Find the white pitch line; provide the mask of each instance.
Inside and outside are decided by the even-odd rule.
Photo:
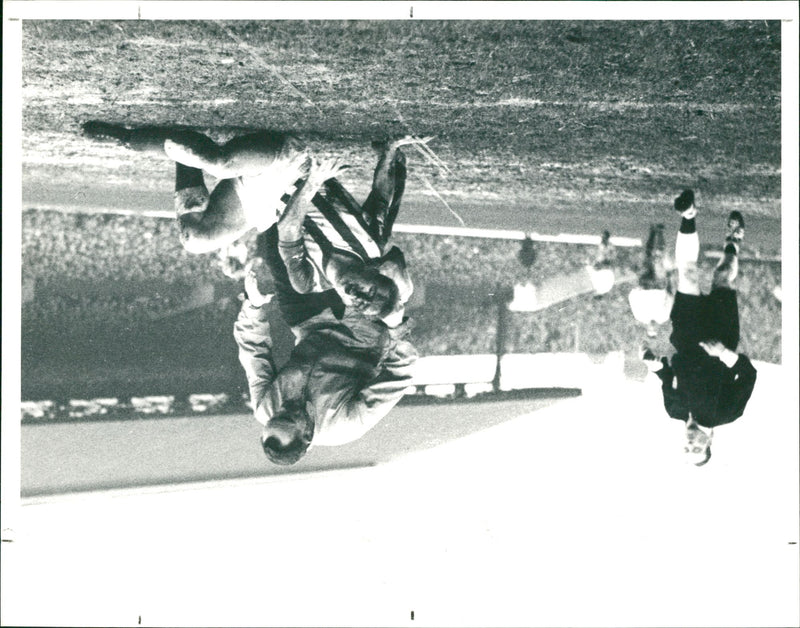
[[[394,232],[414,234],[436,235],[510,240],[523,240],[528,238],[534,241],[559,243],[596,245],[600,243],[601,235],[577,234],[567,234],[547,235],[534,232],[527,232],[515,230],[504,230],[461,227],[444,227],[432,225],[424,225],[396,224],[393,228]],[[643,247],[642,239],[617,236],[612,236],[610,243],[620,247]]]
[[[426,143],[419,141],[414,144],[417,149],[430,159],[440,170],[447,174],[452,174],[452,172],[449,168]],[[412,137],[418,140],[418,136],[412,134]]]
[[[465,223],[461,216],[451,208],[444,198],[443,198],[424,175],[419,174],[424,183],[444,205],[447,209],[458,221],[464,227]],[[431,154],[427,154],[423,149],[423,145],[416,141],[413,145],[426,157],[431,160],[433,164],[440,168],[444,167],[449,174],[450,172],[446,166],[433,152],[429,147],[424,146]],[[401,123],[405,126],[408,133],[413,137],[419,137],[405,120],[398,107],[394,105],[394,109]]]
[[[573,244],[599,244],[601,236],[597,235],[581,234],[566,234],[548,235],[518,230],[507,230],[461,227],[447,227],[431,225],[405,224],[399,223],[394,225],[393,231],[400,233],[512,240],[522,240],[529,238],[534,241]],[[106,208],[78,205],[37,204],[35,210],[58,211],[73,213],[106,214],[142,217],[172,220],[176,217],[173,210],[133,210],[121,208]],[[642,239],[617,236],[612,236],[610,243],[620,247],[643,247]]]
[[[413,147],[438,168],[442,174],[452,174],[449,168],[426,146],[420,142],[412,142]]]
[[[414,146],[435,165],[441,170],[444,169],[448,174],[452,174],[452,173],[443,161],[436,155],[432,149],[425,144],[419,143],[415,143]],[[396,104],[392,105],[400,121],[405,127],[408,134],[415,138],[419,137],[406,121]]]
[[[457,212],[453,210],[442,196],[435,189],[430,182],[424,175],[419,175],[427,187],[435,194],[448,210],[459,222],[465,228],[465,222]]]

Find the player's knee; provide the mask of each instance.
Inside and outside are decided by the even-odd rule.
[[[220,248],[218,244],[196,229],[194,225],[181,221],[179,238],[182,246],[188,252],[194,254],[203,254],[213,252]]]
[[[181,237],[181,243],[186,251],[193,254],[201,254],[212,253],[220,248],[217,244],[209,240],[190,235],[185,237]]]
[[[207,209],[210,198],[207,189],[203,186],[194,186],[177,190],[174,194],[174,207],[178,217],[188,213],[202,213]]]

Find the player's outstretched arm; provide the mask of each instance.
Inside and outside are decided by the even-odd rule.
[[[254,410],[259,407],[275,377],[276,371],[272,355],[272,342],[270,328],[267,318],[267,308],[262,306],[268,301],[267,295],[263,295],[258,292],[255,276],[244,281],[247,298],[242,305],[240,312],[234,325],[234,337],[239,350],[239,360],[246,374],[251,400]]]
[[[312,199],[327,180],[334,178],[343,170],[348,167],[339,159],[328,159],[326,160],[312,160],[308,175],[300,182],[295,191],[287,202],[283,213],[278,222],[279,240],[284,241],[294,241],[304,236],[303,221],[313,206]]]
[[[279,253],[285,264],[291,285],[297,293],[304,294],[322,290],[319,274],[315,266],[310,259],[304,242],[305,230],[303,224],[308,213],[313,206],[312,199],[325,181],[334,177],[345,167],[339,159],[312,162],[308,177],[300,183],[286,205],[284,212],[278,222]]]

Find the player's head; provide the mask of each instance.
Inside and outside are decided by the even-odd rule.
[[[695,197],[693,190],[689,189],[685,189],[674,201],[674,208],[677,212],[681,213],[685,212],[694,207]]]
[[[261,439],[263,448],[266,455],[271,462],[281,465],[292,465],[302,458],[308,450],[314,435],[314,422],[307,412],[304,402],[297,400],[287,400],[276,414],[269,420],[264,428]]]
[[[367,316],[382,318],[393,312],[399,301],[399,289],[393,280],[379,272],[374,268],[365,266],[360,268],[351,268],[340,275],[340,285],[346,296],[342,299],[350,306]]]
[[[410,298],[414,290],[414,286],[407,269],[406,261],[403,253],[397,246],[393,246],[376,264],[379,272],[390,279],[397,285],[399,292],[399,299],[400,303],[405,304]]]
[[[712,435],[702,430],[691,418],[686,425],[684,451],[687,462],[699,467],[704,465],[710,460]]]

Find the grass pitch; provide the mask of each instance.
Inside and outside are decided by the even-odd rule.
[[[376,137],[412,132],[437,138],[431,146],[453,173],[448,176],[417,154],[413,167],[416,180],[409,202],[435,199],[432,188],[457,210],[461,201],[481,201],[472,214],[513,206],[521,221],[535,211],[538,228],[546,228],[548,214],[601,212],[605,215],[656,205],[663,208],[683,186],[696,187],[709,210],[725,214],[733,205],[752,215],[780,219],[780,22],[755,21],[649,22],[497,21],[270,21],[252,22],[178,21],[27,21],[23,31],[23,168],[27,190],[59,182],[88,187],[98,184],[129,189],[170,189],[172,173],[165,163],[86,141],[78,133],[80,121],[95,118],[133,124],[179,123],[209,129],[221,136],[236,129],[272,127],[300,132],[320,152],[344,155],[353,166],[346,184],[365,191],[373,168],[369,141]],[[440,206],[434,222],[448,216]]]

